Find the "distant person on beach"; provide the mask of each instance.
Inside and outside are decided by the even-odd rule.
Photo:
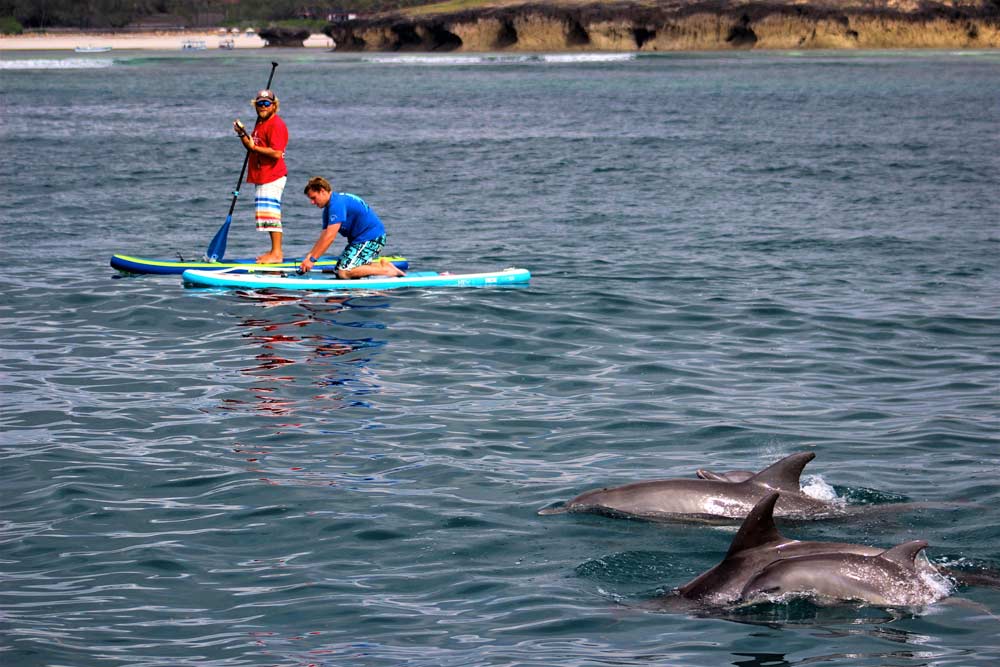
[[[309,272],[334,241],[338,233],[346,237],[347,245],[339,257],[336,273],[339,279],[353,279],[371,276],[401,276],[406,274],[387,259],[378,257],[386,241],[386,231],[380,219],[365,201],[357,195],[332,191],[330,183],[322,177],[312,177],[304,187],[304,193],[313,205],[322,209],[323,229],[318,239],[299,267],[302,272]]]
[[[285,150],[288,142],[288,131],[284,122],[278,115],[278,99],[272,90],[260,90],[253,101],[258,120],[250,134],[238,119],[234,122],[233,127],[249,154],[248,169],[246,182],[255,184],[255,218],[257,230],[270,233],[271,250],[255,258],[258,263],[278,263],[283,261],[282,239],[281,200],[287,177],[287,169],[284,159]]]

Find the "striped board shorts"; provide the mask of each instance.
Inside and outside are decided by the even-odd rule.
[[[281,209],[281,198],[288,177],[282,177],[272,182],[257,185],[255,192],[255,218],[257,231],[282,232]]]
[[[341,254],[336,268],[346,270],[370,263],[378,257],[386,241],[386,235],[382,235],[375,239],[348,245]]]

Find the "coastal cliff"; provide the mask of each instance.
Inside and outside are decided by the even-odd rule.
[[[960,0],[937,2],[914,0],[846,0],[804,4],[795,0],[762,2],[723,0],[703,2],[663,1],[597,3],[513,4],[449,13],[415,15],[389,14],[328,25],[322,31],[334,40],[338,51],[486,52],[491,51],[654,51],[766,49],[994,48],[1000,48],[1000,0]]]
[[[296,29],[277,26],[268,26],[258,30],[257,34],[266,41],[266,46],[271,47],[303,47],[305,40],[309,38],[311,33],[309,29]]]

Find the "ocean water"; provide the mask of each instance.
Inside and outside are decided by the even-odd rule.
[[[339,55],[314,50],[223,53],[3,54],[0,64],[3,208],[0,494],[0,664],[15,666],[345,665],[374,666],[823,665],[892,667],[994,665],[1000,660],[1000,591],[988,585],[956,587],[951,598],[925,608],[897,610],[797,602],[724,612],[649,610],[643,603],[718,563],[729,546],[733,527],[647,523],[581,515],[538,516],[536,510],[594,487],[693,474],[696,468],[759,469],[794,451],[815,451],[804,482],[847,503],[926,502],[920,511],[781,526],[790,537],[884,545],[925,538],[931,561],[986,576],[1000,569],[1000,55],[995,52],[813,52],[495,56]],[[254,118],[248,101],[266,80],[271,59],[280,63],[273,82],[292,136],[284,211],[287,251],[303,253],[318,234],[319,214],[300,193],[306,178],[317,174],[369,200],[389,226],[388,252],[406,255],[414,268],[460,271],[523,265],[534,273],[530,287],[506,289],[418,289],[354,294],[229,292],[183,289],[177,276],[117,278],[107,264],[111,253],[199,258],[226,214],[242,156],[230,122]],[[251,256],[264,248],[245,195],[237,206],[228,255]]]

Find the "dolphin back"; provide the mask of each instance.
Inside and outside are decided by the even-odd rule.
[[[695,472],[698,478],[707,480],[728,482],[735,483],[746,481],[752,478],[756,474],[751,471],[737,470],[722,472],[716,472],[704,469],[699,469]]]
[[[928,544],[922,540],[914,540],[870,556],[858,553],[836,552],[795,557],[778,560],[765,567],[744,586],[741,596],[744,602],[753,602],[762,596],[785,595],[806,595],[842,601],[861,601],[881,606],[919,606],[935,601],[948,592],[925,582],[915,558]]]

